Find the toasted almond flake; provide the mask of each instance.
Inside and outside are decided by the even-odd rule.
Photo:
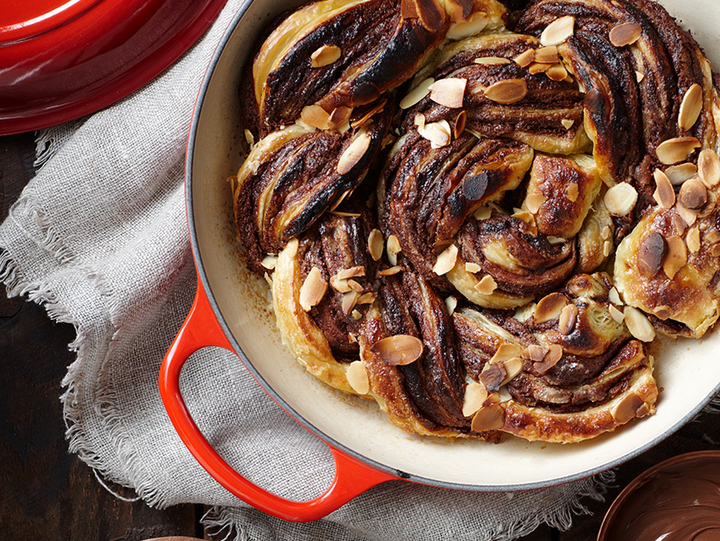
[[[698,212],[696,210],[690,209],[683,205],[681,201],[677,201],[674,208],[680,217],[685,223],[688,227],[693,225],[696,221],[698,216]]]
[[[487,26],[488,20],[487,16],[482,12],[479,11],[472,14],[467,20],[458,22],[451,25],[446,35],[447,39],[452,40],[460,40],[477,34],[483,30]]]
[[[323,45],[311,54],[311,64],[313,68],[323,67],[331,64],[337,61],[341,57],[342,51],[337,45]]]
[[[502,104],[512,104],[522,100],[527,94],[527,83],[522,79],[506,79],[497,82],[485,89],[485,96],[492,101]]]
[[[305,311],[309,311],[321,301],[327,289],[327,282],[323,279],[321,271],[318,267],[313,267],[305,279],[300,289],[299,298],[299,302],[301,306]]]
[[[549,63],[541,63],[533,62],[528,68],[528,72],[533,75],[546,72],[554,65]]]
[[[630,306],[625,306],[624,311],[626,325],[631,334],[637,339],[643,342],[651,342],[655,337],[655,331],[648,319],[640,310]]]
[[[606,193],[603,200],[608,211],[615,216],[627,216],[634,208],[638,198],[638,194],[635,188],[628,183],[622,182],[610,188]]]
[[[681,184],[698,173],[698,169],[695,164],[689,162],[669,167],[664,171],[673,186],[676,186]],[[700,162],[700,155],[699,160]]]
[[[694,126],[702,110],[703,104],[703,93],[702,88],[699,84],[695,83],[686,90],[680,108],[678,118],[678,126],[681,131],[688,131]]]
[[[246,141],[248,145],[253,146],[254,144],[254,137],[251,131],[247,129],[244,129],[244,134]]]
[[[491,295],[497,288],[497,284],[493,277],[489,275],[485,275],[474,287],[475,290],[484,295]]]
[[[505,385],[508,383],[522,372],[524,363],[520,357],[513,357],[503,362],[506,372],[506,376],[500,385]]]
[[[535,214],[539,211],[540,207],[547,201],[547,197],[543,194],[539,192],[534,192],[526,197],[524,204],[527,209],[530,213]]]
[[[391,265],[396,266],[397,264],[397,255],[401,252],[401,248],[400,243],[398,239],[395,235],[390,235],[387,240],[386,245],[386,251],[388,259]]]
[[[455,119],[453,129],[453,134],[456,139],[462,134],[465,128],[466,124],[467,115],[465,111],[461,111]]]
[[[353,309],[351,313],[351,315],[353,318],[353,319],[357,321],[361,319],[362,318],[362,314],[357,309]]]
[[[547,236],[547,241],[552,245],[561,244],[567,241],[566,240],[565,238],[564,238],[553,236]]]
[[[438,255],[435,264],[432,269],[437,275],[441,276],[453,269],[456,263],[458,254],[458,247],[454,244],[452,244]]]
[[[419,113],[415,115],[414,120],[414,125],[415,125],[420,129],[424,128],[425,126],[425,115],[421,113]]]
[[[713,244],[720,242],[720,232],[716,230],[712,230],[708,232],[707,232],[705,236],[705,239],[708,243]]]
[[[429,78],[422,81],[401,100],[399,107],[404,110],[410,108],[418,103],[426,96],[430,93],[429,87],[434,83],[434,78]]]
[[[663,321],[669,319],[673,314],[672,308],[666,305],[662,305],[653,309],[653,314]]]
[[[347,130],[341,127],[349,125],[348,122],[352,112],[351,108],[345,106],[341,106],[334,109],[329,116],[328,122],[330,129],[336,129],[340,131],[345,131]],[[365,123],[374,113],[373,111],[369,111],[369,116],[367,115],[352,124],[352,128],[357,127]],[[384,101],[380,105],[380,110],[384,105]]]
[[[338,279],[343,280],[355,277],[360,277],[365,276],[365,266],[354,266],[349,268],[338,271],[336,275]]]
[[[637,266],[639,271],[646,277],[653,277],[658,273],[667,252],[667,246],[664,236],[657,232],[652,232],[641,240],[637,253]]]
[[[568,72],[564,65],[560,63],[552,65],[545,73],[548,77],[552,80],[557,82],[565,80],[568,76]]]
[[[695,149],[699,148],[701,144],[697,138],[693,137],[678,137],[664,141],[657,147],[656,152],[657,156],[661,163],[668,165],[673,165],[685,161],[688,157],[694,153]]]
[[[354,280],[351,279],[347,281],[347,283],[349,288],[358,293],[361,294],[363,293],[365,288],[358,282]]]
[[[563,16],[550,23],[543,31],[540,38],[540,42],[542,46],[559,45],[565,41],[574,34],[574,30],[575,18],[572,16]]]
[[[637,71],[635,72],[636,76],[636,81],[639,83],[643,81],[645,77],[645,74],[639,71]]]
[[[447,121],[443,119],[437,122],[428,123],[423,126],[418,126],[418,133],[424,138],[430,141],[432,148],[440,148],[449,144],[451,140],[452,129]]]
[[[636,23],[624,23],[614,27],[610,30],[609,37],[611,43],[616,47],[623,47],[635,43],[640,37],[642,33],[642,27]]]
[[[717,205],[717,197],[714,191],[708,189],[707,194],[707,201],[705,205],[698,211],[698,218],[706,218],[712,214],[715,210]]]
[[[363,395],[368,394],[370,388],[368,375],[364,363],[361,361],[354,361],[348,365],[346,373],[346,378],[349,384],[358,394]]]
[[[536,226],[535,216],[526,210],[522,210],[518,209],[512,216],[513,217],[521,220],[529,224],[533,228],[537,227]]]
[[[471,423],[471,430],[478,433],[500,429],[503,427],[505,414],[503,407],[498,404],[491,404],[480,408],[475,414]]]
[[[381,231],[376,228],[370,232],[368,240],[368,249],[371,256],[374,261],[378,261],[382,256],[384,249],[384,241],[383,236]]]
[[[348,315],[355,306],[359,297],[359,293],[353,289],[343,294],[341,302],[341,309],[344,315]]]
[[[310,105],[304,107],[301,112],[301,119],[309,126],[323,130],[329,129],[330,125],[329,120],[330,116],[320,105]]]
[[[656,185],[656,189],[653,196],[656,201],[662,208],[667,209],[671,208],[675,204],[676,198],[673,186],[665,173],[658,169],[656,169],[653,173]]]
[[[357,343],[357,337],[352,333],[348,333],[348,339],[349,343],[353,343],[351,344]]]
[[[351,190],[349,189],[343,192],[332,204],[330,208],[331,212],[335,211],[340,204],[344,201],[351,192]]]
[[[525,51],[514,57],[513,61],[521,67],[527,67],[533,63],[535,58],[535,53],[536,55],[535,49],[530,48]]]
[[[549,348],[542,346],[533,344],[528,346],[525,351],[525,353],[520,355],[534,362],[538,362],[542,361],[548,352]]]
[[[275,267],[277,263],[278,259],[278,257],[274,255],[268,255],[264,257],[265,258],[261,261],[261,265],[265,268],[269,270],[273,270]]]
[[[554,44],[549,46],[541,47],[535,50],[534,62],[540,63],[544,63],[553,64],[558,63],[560,60],[558,53],[558,48]]]
[[[613,305],[611,304],[608,308],[611,317],[619,324],[623,322],[624,318],[624,313],[617,308]]]
[[[576,321],[578,314],[578,310],[576,304],[569,304],[564,307],[560,313],[559,320],[559,330],[562,334],[567,335],[571,334],[575,326]]]
[[[484,384],[473,381],[466,386],[464,395],[462,411],[464,417],[468,417],[476,413],[481,408],[488,397],[488,391]]]
[[[450,296],[445,299],[445,304],[449,315],[453,314],[457,306],[458,302],[457,298],[453,296]]]
[[[701,151],[698,157],[698,174],[702,182],[709,188],[714,188],[720,181],[720,159],[714,150],[707,148]]]
[[[474,213],[474,217],[478,220],[485,220],[490,218],[492,213],[492,209],[490,207],[486,206],[482,206],[477,209]]]
[[[567,304],[567,300],[565,296],[557,292],[554,292],[542,298],[536,305],[534,315],[536,324],[539,324],[556,319],[560,314],[562,310]]]
[[[451,108],[459,108],[463,106],[464,96],[467,83],[467,79],[461,78],[445,78],[434,82],[429,88],[430,92],[430,99],[439,104]]]
[[[720,257],[720,244],[717,244],[713,246],[711,250],[711,255],[714,257]]]
[[[470,273],[474,274],[481,271],[483,269],[476,263],[470,262],[466,262],[465,265],[465,270]]]
[[[391,366],[402,365],[408,365],[420,358],[423,353],[423,344],[421,340],[414,336],[401,334],[384,338],[373,344],[370,349],[375,354],[379,356],[383,362]]]
[[[562,119],[561,122],[564,128],[569,130],[574,125],[575,121],[571,119]]]
[[[697,210],[704,206],[708,200],[708,194],[707,189],[703,183],[697,178],[691,178],[682,184],[678,195],[678,199],[687,209]]]
[[[610,302],[616,305],[622,305],[623,303],[620,297],[618,290],[613,286],[609,291],[608,294],[608,298]]]
[[[568,185],[566,189],[566,198],[572,202],[576,202],[579,196],[579,187],[577,183],[573,183]]]
[[[609,225],[605,225],[601,231],[600,234],[602,239],[605,240],[609,239],[612,235],[612,230],[610,226]]]
[[[377,296],[375,294],[371,292],[367,292],[360,295],[360,296],[357,300],[357,304],[372,304]]]
[[[543,360],[533,364],[533,368],[540,374],[544,374],[546,372],[558,363],[562,357],[563,353],[562,345],[553,344],[548,347],[548,351]]]
[[[264,278],[272,291],[273,285],[273,279],[271,278],[267,272],[264,273]]]
[[[614,246],[613,241],[609,239],[604,241],[603,246],[603,256],[608,258],[613,251]]]
[[[474,63],[479,64],[488,65],[492,65],[507,64],[511,62],[511,60],[507,58],[499,57],[491,56],[493,57],[480,57],[474,59]]]
[[[636,417],[636,413],[644,404],[643,400],[635,393],[630,393],[621,400],[611,413],[614,420],[619,424],[624,424]]]
[[[504,342],[498,347],[493,356],[488,362],[488,364],[492,364],[505,361],[514,357],[517,357],[521,355],[523,351],[522,347],[516,344]]]
[[[688,231],[686,238],[686,243],[689,250],[693,253],[697,253],[700,249],[701,245],[700,240],[700,231],[698,227],[694,227]]]
[[[391,276],[397,274],[402,271],[402,267],[397,265],[386,269],[382,270],[378,272],[379,275],[386,276]]]
[[[340,157],[337,164],[337,172],[342,175],[346,174],[352,170],[359,162],[365,154],[369,148],[371,140],[371,136],[367,133],[360,133],[345,150]]]
[[[488,395],[488,397],[483,404],[484,407],[486,407],[494,405],[499,404],[501,400],[499,392],[493,392]]]
[[[663,269],[668,278],[673,279],[679,270],[687,264],[687,249],[685,243],[682,238],[676,235],[672,235],[666,239],[667,247],[667,251],[663,263]]]
[[[672,218],[673,226],[675,231],[678,235],[682,235],[686,230],[687,226],[685,222],[678,214],[674,214]]]

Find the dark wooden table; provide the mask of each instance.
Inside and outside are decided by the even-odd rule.
[[[42,307],[20,298],[7,299],[3,288],[0,294],[0,495],[0,538],[11,540],[100,541],[131,540],[137,541],[159,536],[182,535],[209,539],[199,522],[205,509],[200,505],[183,505],[164,510],[151,509],[141,501],[131,503],[115,498],[98,483],[91,469],[68,451],[60,401],[61,381],[74,357],[67,346],[76,337],[72,325],[53,323]],[[522,540],[527,541],[592,541],[596,537],[603,515],[619,491],[641,472],[664,459],[689,451],[720,448],[720,417],[706,414],[642,455],[617,468],[615,486],[610,489],[603,503],[587,499],[583,503],[590,513],[574,517],[572,529],[563,532],[544,526]],[[0,221],[4,220],[10,207],[34,173],[33,164],[35,149],[33,133],[0,137]]]

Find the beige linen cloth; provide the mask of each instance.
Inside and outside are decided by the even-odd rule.
[[[221,487],[198,465],[174,431],[161,402],[157,382],[160,362],[190,307],[195,292],[195,275],[186,223],[183,183],[184,153],[193,106],[204,72],[224,31],[242,6],[241,0],[230,0],[217,21],[199,43],[169,70],[130,97],[87,118],[38,133],[39,172],[28,185],[0,228],[0,276],[11,296],[21,295],[44,305],[52,318],[75,325],[78,338],[70,345],[78,354],[63,383],[62,396],[70,450],[78,455],[108,483],[130,488],[151,506],[163,507],[188,502],[213,506],[203,521],[210,531],[226,539],[267,540],[511,540],[528,534],[544,522],[564,530],[571,527],[573,514],[585,512],[583,501],[601,498],[611,474],[546,489],[512,494],[460,492],[397,481],[379,485],[322,520],[305,524],[287,523],[252,509]],[[236,356],[224,350],[209,348],[195,354],[184,369],[181,383],[188,406],[209,441],[231,464],[257,484],[285,497],[300,500],[319,496],[331,482],[334,469],[329,449],[284,414],[258,386]]]

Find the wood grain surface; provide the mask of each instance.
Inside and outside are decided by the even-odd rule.
[[[179,505],[166,510],[151,509],[141,501],[124,501],[115,497],[98,482],[93,471],[68,450],[60,400],[61,381],[75,356],[67,347],[76,335],[71,325],[52,322],[42,307],[19,298],[6,299],[4,287],[0,286],[0,444],[0,538],[10,540],[137,541],[166,536],[185,536],[209,539],[199,522],[205,510],[201,505]],[[705,414],[650,450],[616,469],[616,481],[602,501],[583,500],[587,512],[574,517],[572,529],[561,531],[543,525],[521,541],[591,541],[595,539],[603,516],[612,501],[624,486],[649,467],[667,458],[689,451],[720,448],[720,415]],[[0,137],[0,221],[4,220],[10,207],[34,173],[33,164],[35,149],[33,133]],[[121,487],[110,487],[131,499],[134,494]]]

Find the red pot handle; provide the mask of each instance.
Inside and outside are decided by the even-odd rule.
[[[204,347],[217,346],[233,351],[232,346],[218,322],[202,285],[199,281],[195,300],[190,312],[163,360],[159,378],[160,394],[170,419],[182,440],[204,469],[224,487],[243,501],[266,513],[285,520],[300,522],[316,520],[329,514],[368,489],[382,482],[398,478],[373,468],[329,445],[334,458],[336,470],[334,480],[325,493],[314,499],[300,502],[279,497],[257,486],[241,475],[225,462],[206,440],[193,420],[180,393],[179,380],[182,367],[191,354]]]

